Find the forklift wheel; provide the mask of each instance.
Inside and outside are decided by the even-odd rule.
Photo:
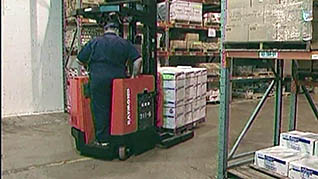
[[[120,146],[119,149],[119,160],[123,161],[127,159],[128,159],[127,148],[124,146]]]

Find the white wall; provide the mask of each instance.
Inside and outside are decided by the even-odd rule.
[[[63,81],[62,58],[62,4],[61,0],[1,0],[2,12],[1,16],[2,20],[1,41],[2,48],[1,59],[1,74],[2,82],[1,86],[2,112],[2,117],[20,115],[54,112],[63,111]]]

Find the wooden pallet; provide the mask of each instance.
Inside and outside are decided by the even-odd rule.
[[[202,22],[187,21],[185,20],[172,20],[169,22],[173,25],[180,25],[178,24],[183,25],[197,25],[202,26]]]
[[[260,43],[252,42],[241,43],[233,42],[226,42],[225,45],[225,49],[234,50],[301,50],[310,51],[311,47],[311,46],[310,42],[258,42]]]
[[[185,52],[189,53],[190,52],[202,52],[203,54],[204,50],[203,49],[195,48],[171,48],[171,52],[174,53],[181,52],[179,53]]]
[[[174,129],[163,129],[167,132],[172,133],[178,135],[182,135],[180,134],[187,133],[189,131],[191,131],[197,127],[202,123],[206,121],[205,117],[190,123],[178,128]]]
[[[218,49],[203,49],[203,52],[206,53],[214,53],[218,52]]]

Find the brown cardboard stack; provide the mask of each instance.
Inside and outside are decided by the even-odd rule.
[[[202,49],[202,42],[199,41],[199,34],[197,33],[187,33],[185,37],[185,38],[187,45],[187,49]]]
[[[313,13],[313,1],[317,0],[242,0],[238,1],[228,1],[227,17],[225,31],[225,42],[282,42],[280,41],[288,42],[294,42],[309,41],[316,38],[318,39],[318,33],[312,33],[317,28],[316,21],[317,17],[314,17],[316,12]],[[313,23],[316,27],[312,28]]]
[[[182,40],[172,40],[171,39],[170,44],[171,49],[186,49],[187,47],[187,42]]]

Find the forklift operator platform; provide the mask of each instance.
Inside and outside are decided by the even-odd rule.
[[[113,23],[108,23],[105,27],[105,35],[92,40],[82,49],[77,57],[81,63],[89,65],[89,70],[90,80],[89,84],[91,103],[95,129],[96,145],[107,144],[110,133],[110,118],[111,98],[112,80],[114,79],[126,77],[126,65],[128,60],[134,63],[140,56],[140,55],[134,46],[128,41],[123,39],[116,34],[116,32],[110,31],[106,31],[110,28],[115,29],[119,29],[119,24]]]

